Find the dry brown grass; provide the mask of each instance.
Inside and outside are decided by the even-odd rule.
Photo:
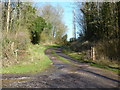
[[[113,61],[117,61],[119,59],[118,55],[119,57],[118,49],[119,49],[118,45],[118,41],[116,40],[113,40],[109,41],[105,41],[99,42],[95,45],[96,49],[97,57],[100,59],[107,59]]]
[[[28,35],[30,35],[26,33],[28,32],[16,32],[18,33],[12,32],[8,32],[8,33],[5,31],[3,31],[2,34],[2,65],[3,67],[10,66],[11,65],[20,63],[20,61],[25,59],[25,54],[23,53],[18,53],[16,57],[16,50],[26,50],[27,46],[27,44],[31,43],[30,42],[29,37]]]

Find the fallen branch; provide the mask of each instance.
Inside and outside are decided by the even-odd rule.
[[[15,50],[15,52],[28,52],[30,51],[22,50]]]

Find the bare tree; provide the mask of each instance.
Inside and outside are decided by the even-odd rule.
[[[46,23],[50,23],[52,27],[51,29],[46,32],[49,32],[48,35],[49,33],[48,37],[50,34],[50,38],[51,36],[53,43],[55,41],[60,42],[57,40],[59,39],[57,38],[62,39],[62,37],[66,30],[66,26],[64,24],[62,20],[63,15],[63,11],[62,7],[58,6],[55,7],[51,5],[45,5],[41,8],[40,9],[40,13],[39,13],[41,17],[42,17],[48,22]]]
[[[9,31],[9,27],[10,15],[10,9],[11,5],[10,7],[11,1],[12,0],[8,0],[8,6],[7,19],[7,33]]]

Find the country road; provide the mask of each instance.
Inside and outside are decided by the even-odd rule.
[[[51,48],[46,50],[45,53],[53,62],[53,67],[49,68],[49,69],[42,73],[38,73],[33,75],[34,74],[29,75],[23,74],[24,75],[10,74],[3,74],[2,80],[4,82],[2,83],[3,87],[21,88],[112,88],[119,87],[120,85],[119,75],[110,71],[106,70],[105,70],[98,68],[85,64],[76,62],[75,60],[66,55],[61,52],[62,48],[61,47],[57,47],[55,48]],[[53,49],[58,55],[67,59],[71,62],[73,63],[71,64],[66,64],[64,63],[51,53]]]

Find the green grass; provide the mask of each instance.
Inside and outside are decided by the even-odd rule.
[[[60,46],[61,45],[53,44],[51,45],[45,45],[45,48],[51,48]]]
[[[110,65],[107,65],[111,63],[106,60],[97,60],[95,61],[86,59],[85,56],[85,54],[79,52],[75,52],[71,51],[68,49],[64,49],[62,52],[71,57],[77,60],[78,60],[78,62],[84,63],[97,67],[109,70],[115,72],[119,73],[120,71],[120,69],[112,68],[108,66]]]
[[[62,61],[66,64],[72,64],[70,61],[56,54],[55,51],[52,51],[52,54]]]
[[[17,65],[13,65],[8,67],[3,67],[2,69],[2,73],[21,73],[19,74],[26,73],[35,73],[44,71],[46,69],[51,66],[52,61],[44,54],[44,50],[48,48],[48,47],[41,45],[29,45],[28,48],[29,54],[25,57],[28,57],[28,61],[27,59],[23,61],[21,59],[21,63]]]

